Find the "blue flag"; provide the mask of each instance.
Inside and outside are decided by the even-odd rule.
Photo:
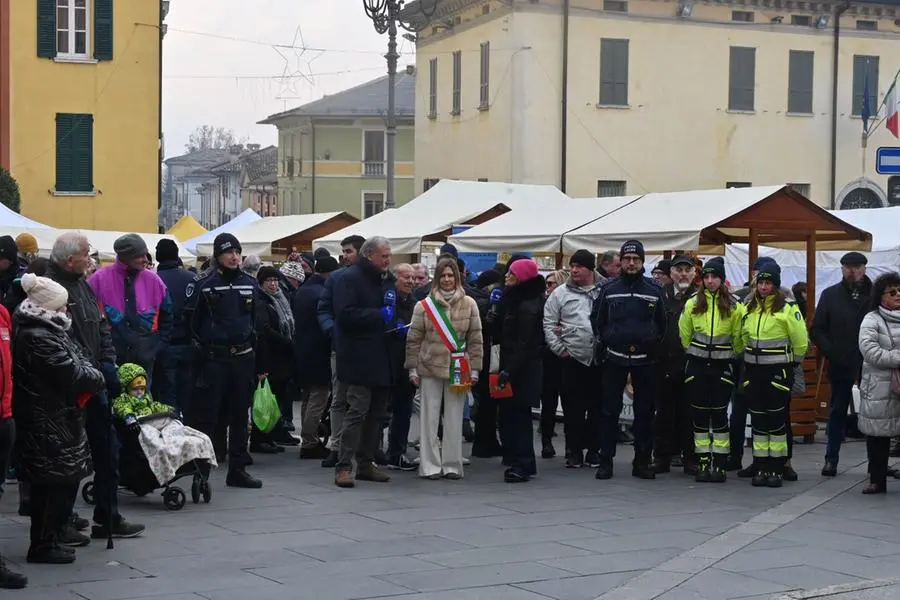
[[[861,113],[861,117],[863,125],[863,129],[864,133],[868,133],[868,124],[871,117],[871,111],[869,91],[869,73],[867,67],[865,77]]]

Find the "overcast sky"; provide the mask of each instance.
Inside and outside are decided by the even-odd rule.
[[[295,107],[318,98],[378,77],[385,73],[386,37],[378,35],[364,12],[361,0],[171,0],[163,53],[163,126],[166,158],[182,154],[190,132],[200,124],[232,128],[238,136],[263,145],[276,144],[276,127],[254,124],[270,114]],[[413,44],[402,40],[399,68],[414,62]],[[304,46],[310,49],[273,48],[277,45]]]

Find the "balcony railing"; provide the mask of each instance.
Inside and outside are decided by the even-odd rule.
[[[364,177],[383,177],[385,174],[385,163],[382,161],[375,162],[369,161],[364,161],[362,173]]]

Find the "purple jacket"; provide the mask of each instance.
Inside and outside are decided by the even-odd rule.
[[[159,350],[169,344],[173,320],[172,302],[164,283],[156,273],[145,269],[130,276],[122,262],[117,261],[112,265],[101,268],[88,281],[109,321],[119,364],[133,362],[149,370]],[[133,292],[134,306],[129,306],[126,302],[127,292]]]

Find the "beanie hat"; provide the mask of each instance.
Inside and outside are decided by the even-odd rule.
[[[538,266],[532,259],[521,259],[514,262],[510,265],[509,270],[520,282],[523,282],[539,276]]]
[[[335,258],[329,255],[317,259],[315,265],[315,273],[331,273],[339,268],[339,263]]]
[[[642,261],[645,259],[645,253],[643,244],[637,240],[629,240],[623,244],[620,250],[620,256],[623,257],[627,254],[634,254],[639,256]]]
[[[301,283],[305,281],[306,276],[302,264],[298,262],[285,262],[280,268],[281,274],[288,278],[296,280]]]
[[[229,251],[233,250],[239,253],[242,251],[242,247],[236,237],[233,234],[225,232],[216,236],[213,246],[213,256],[217,258],[221,255]]]
[[[319,247],[314,251],[313,256],[316,261],[326,257],[330,257],[331,255],[327,249],[323,247]]]
[[[31,233],[23,232],[18,235],[15,239],[15,243],[20,253],[27,254],[37,254],[39,251],[37,240]]]
[[[760,256],[755,262],[751,270],[759,271],[765,264],[770,262],[773,263],[776,261],[771,257],[767,256]]]
[[[454,257],[454,258],[458,258],[458,250],[454,245],[449,243],[444,243],[440,248],[440,255],[450,255]]]
[[[482,288],[501,283],[503,280],[503,275],[498,271],[494,269],[490,269],[479,274],[476,280],[476,287]]]
[[[272,278],[281,279],[280,275],[279,270],[274,267],[270,266],[263,266],[258,269],[256,276],[258,283],[263,284],[267,280]]]
[[[21,279],[21,285],[29,300],[34,304],[39,307],[50,311],[57,312],[68,304],[68,291],[58,283],[48,278],[35,275],[31,273],[25,273]]]
[[[0,259],[6,259],[14,262],[17,259],[18,249],[14,240],[10,235],[4,235],[0,237]]]
[[[241,270],[255,278],[262,265],[261,260],[257,255],[251,254],[243,257],[241,266]]]
[[[167,238],[164,238],[159,240],[156,246],[156,259],[158,262],[173,261],[178,260],[178,247],[175,241]]]
[[[724,260],[722,257],[713,257],[702,267],[702,275],[712,274],[718,277],[724,282],[726,278]]]
[[[596,269],[596,259],[595,254],[585,249],[579,249],[574,253],[569,262],[570,266],[576,264],[585,268],[592,270],[592,271]]]
[[[767,261],[761,266],[757,275],[757,281],[769,280],[776,286],[780,287],[781,283],[781,267],[773,260]]]
[[[672,265],[672,261],[663,259],[659,261],[655,267],[653,268],[653,272],[657,271],[661,271],[667,275],[669,274]]]
[[[122,261],[127,261],[147,256],[149,254],[147,246],[144,240],[138,234],[130,233],[120,237],[115,240],[113,248],[118,259]]]

